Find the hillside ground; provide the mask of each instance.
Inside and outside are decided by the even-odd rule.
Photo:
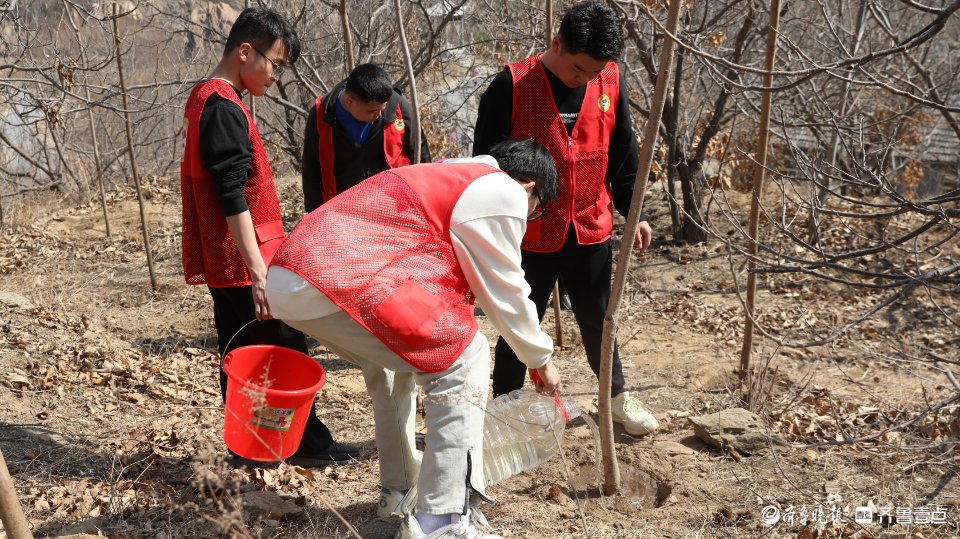
[[[0,446],[36,537],[82,534],[132,538],[217,537],[391,537],[399,524],[377,520],[378,479],[372,415],[359,370],[319,348],[312,350],[328,371],[328,382],[318,396],[318,412],[339,440],[364,446],[360,461],[311,471],[284,465],[254,469],[227,467],[221,433],[223,412],[216,381],[217,355],[210,300],[205,288],[184,286],[180,270],[178,190],[169,177],[147,185],[150,231],[159,288],[152,292],[143,252],[137,201],[128,190],[110,195],[111,236],[107,239],[98,203],[67,210],[40,201],[9,211],[0,242]],[[722,241],[700,246],[672,246],[661,238],[646,256],[635,260],[623,302],[619,336],[627,384],[661,420],[661,430],[639,439],[615,430],[623,492],[604,497],[592,421],[577,420],[567,428],[561,453],[546,464],[489,488],[497,503],[484,511],[500,534],[510,538],[881,537],[958,537],[960,513],[954,446],[958,433],[956,389],[944,374],[926,363],[884,358],[909,328],[944,354],[960,345],[956,332],[913,307],[877,316],[833,345],[799,349],[780,348],[759,337],[756,362],[770,365],[755,397],[769,434],[782,441],[753,456],[721,452],[696,438],[687,418],[739,406],[736,372],[744,321],[732,265]],[[763,280],[760,299],[766,321],[781,327],[842,323],[862,298],[841,287],[797,279]],[[571,313],[562,312],[563,342],[556,355],[568,394],[595,420],[597,383],[585,360]],[[288,178],[279,184],[288,226],[299,218],[298,183]],[[893,518],[865,525],[853,523],[854,511],[860,507],[889,508]],[[670,219],[653,201],[654,227],[665,227]],[[784,515],[775,526],[762,522],[774,510]],[[481,318],[481,328],[493,344],[497,333]],[[548,314],[543,328],[554,332],[553,313]],[[957,313],[956,297],[940,307]],[[859,436],[860,443],[838,443]],[[906,421],[907,427],[883,433]]]

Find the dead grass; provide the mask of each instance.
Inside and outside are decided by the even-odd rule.
[[[9,214],[0,243],[0,299],[4,305],[0,334],[0,397],[7,407],[0,415],[0,442],[36,536],[100,532],[109,537],[349,537],[348,522],[364,538],[390,538],[398,525],[374,518],[378,489],[372,415],[359,371],[318,349],[331,378],[319,397],[318,409],[339,440],[364,446],[363,459],[343,466],[308,471],[287,466],[253,470],[230,469],[222,463],[222,411],[216,380],[215,339],[207,291],[183,285],[179,270],[179,216],[169,178],[147,185],[160,291],[151,292],[141,248],[137,205],[128,192],[110,197],[113,238],[105,238],[97,204],[61,211],[55,198]],[[594,435],[584,421],[567,428],[563,457],[489,489],[499,503],[484,510],[491,522],[510,538],[849,537],[956,537],[960,490],[956,485],[957,408],[951,404],[918,420],[923,411],[957,393],[947,379],[929,364],[893,358],[890,352],[922,339],[956,351],[957,336],[920,315],[927,307],[924,296],[914,296],[894,313],[828,347],[793,350],[761,343],[760,356],[770,361],[760,413],[770,432],[786,443],[738,461],[696,440],[686,418],[739,405],[735,374],[742,321],[723,249],[713,245],[657,248],[638,265],[622,309],[621,342],[628,386],[661,418],[662,430],[640,439],[616,433],[624,487],[620,496],[602,496]],[[804,327],[803,317],[814,314],[824,328],[842,319],[856,297],[835,287],[770,279],[761,292],[766,322],[782,329]],[[856,506],[946,507],[951,523],[938,525],[779,524],[771,528],[759,522],[762,507],[837,509],[850,519]],[[585,362],[572,315],[563,313],[565,347],[556,354],[569,392],[587,412],[595,414],[595,381]],[[295,179],[280,181],[286,219],[292,225],[300,208]],[[895,434],[848,445],[828,445],[839,437],[863,437],[914,420]],[[939,299],[956,313],[956,298]],[[496,334],[483,321],[482,328],[492,342]],[[543,327],[553,329],[552,313]]]

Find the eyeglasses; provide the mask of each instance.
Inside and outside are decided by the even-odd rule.
[[[282,75],[286,66],[275,61],[268,56],[257,48],[252,45],[251,44],[251,48],[261,56],[267,60],[272,66],[273,70],[272,75],[278,78]]]
[[[535,221],[540,218],[544,215],[546,211],[545,207],[538,204],[529,215],[527,218],[527,222]]]
[[[534,193],[537,197],[538,203],[530,214],[527,218],[527,222],[535,221],[540,218],[545,214],[546,210],[544,206],[540,204],[543,199],[535,183],[532,188]]]

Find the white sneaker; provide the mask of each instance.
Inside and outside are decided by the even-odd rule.
[[[659,428],[659,423],[655,417],[644,409],[640,402],[637,398],[633,397],[626,390],[611,399],[611,405],[613,421],[623,424],[625,431],[634,436],[639,436],[647,434]]]
[[[381,519],[388,520],[395,517],[399,517],[403,516],[401,512],[400,505],[406,495],[406,491],[386,488],[381,488],[380,498],[377,510],[377,517]]]
[[[476,510],[468,509],[467,515],[457,515],[458,521],[438,529],[427,535],[421,529],[419,523],[414,515],[405,515],[402,524],[395,537],[397,539],[504,539],[502,536],[482,533],[478,528],[475,521],[481,519],[485,524],[486,520],[481,514],[476,517],[471,513]]]
[[[468,506],[468,514],[467,516],[473,525],[483,532],[494,532],[493,528],[479,508],[479,502],[472,497]],[[488,535],[488,537],[495,537],[497,536]]]

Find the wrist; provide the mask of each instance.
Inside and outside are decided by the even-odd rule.
[[[261,264],[248,268],[251,280],[256,283],[261,283],[265,282],[267,274],[267,269],[265,265],[261,263]]]

